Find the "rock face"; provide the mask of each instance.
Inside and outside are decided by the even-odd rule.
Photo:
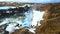
[[[60,3],[56,3],[52,4],[48,4],[44,7],[45,9],[46,14],[42,17],[45,19],[41,21],[41,26],[37,26],[36,29],[36,34],[60,34]]]
[[[18,30],[11,34],[34,34],[31,32],[29,32],[29,30],[25,28],[20,29]]]

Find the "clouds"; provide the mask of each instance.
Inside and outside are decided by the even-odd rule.
[[[40,3],[47,3],[56,2],[60,2],[60,0],[0,0],[0,1],[4,1],[9,2],[7,1],[12,2],[10,1],[15,2],[29,2]]]

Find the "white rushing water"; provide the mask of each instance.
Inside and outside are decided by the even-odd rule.
[[[13,8],[17,8],[13,6],[1,6],[0,9],[6,9]]]
[[[37,23],[41,20],[43,20],[43,16],[45,12],[43,11],[41,11],[33,10],[33,15],[32,26],[37,26],[37,24],[40,25],[42,25]]]
[[[42,18],[45,12],[43,11],[38,11],[33,9],[31,10],[30,10],[24,13],[25,17],[23,17],[19,16],[21,17],[16,16],[19,18],[5,18],[0,24],[0,26],[7,23],[11,22],[14,23],[18,23],[20,27],[23,27],[21,28],[26,27],[30,27],[32,24],[33,27],[37,26],[38,23],[38,26],[42,24],[40,24],[40,20],[43,20],[43,18]],[[34,28],[30,28],[32,29],[27,29],[30,31],[34,33],[36,32],[33,30],[37,30]],[[5,30],[10,30],[8,28]],[[24,19],[23,20],[23,18],[24,18]],[[9,25],[9,27],[10,27],[10,26]],[[12,27],[12,26],[11,25],[11,27]]]

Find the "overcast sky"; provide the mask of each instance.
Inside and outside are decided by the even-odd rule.
[[[56,2],[60,2],[60,0],[0,0],[0,1],[4,1],[9,2],[7,1],[12,2],[10,1],[15,2],[29,2],[40,3],[47,3]]]

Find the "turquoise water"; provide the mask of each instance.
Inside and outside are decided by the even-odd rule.
[[[42,18],[45,12],[41,12],[33,9],[34,10],[30,10],[24,13],[25,16],[17,16],[19,15],[18,12],[16,16],[15,14],[9,17],[10,18],[7,17],[0,19],[2,22],[0,22],[0,27],[2,25],[10,22],[16,24],[14,23],[18,23],[21,28],[25,27],[31,27],[32,24],[33,27],[37,26],[37,24],[40,25],[40,21],[39,23],[37,22],[44,19]],[[7,26],[7,29],[5,29],[10,31],[10,29],[13,29],[12,26],[16,26],[12,24],[13,25],[9,26],[11,25]],[[37,30],[35,28],[31,28],[31,29],[28,28],[28,30],[34,33],[36,32],[33,30]],[[0,9],[7,9],[11,8],[11,6],[7,7],[9,6],[3,6],[5,7],[1,7]],[[15,15],[15,16],[14,17],[14,15]],[[35,26],[33,26],[33,25],[34,25]]]
[[[13,15],[8,18],[6,17],[2,19],[2,22],[1,22],[2,24],[0,24],[1,26],[2,24],[8,23],[10,20],[11,22],[19,23],[20,25],[19,26],[21,26],[21,27],[26,27],[26,26],[28,27],[32,25],[36,26],[37,25],[37,21],[39,21],[43,19],[42,16],[43,16],[44,12],[37,11],[33,9],[33,10],[30,10],[24,13],[25,16],[22,17],[22,16],[18,16],[16,15],[16,16]],[[8,8],[11,8],[12,6],[5,6],[0,8],[0,9],[8,9]],[[18,15],[19,15],[19,14]]]
[[[25,26],[29,27],[31,24],[31,18],[32,20],[31,15],[31,11],[28,11],[23,14],[26,16],[17,16],[19,15],[18,12],[16,16],[13,15],[8,18],[7,15],[4,19],[3,17],[2,20],[0,21],[2,21],[0,25],[2,25],[6,23],[8,23],[10,22],[8,21],[13,22],[21,24],[18,26],[23,27],[27,27]],[[1,9],[5,9],[14,8],[16,7],[10,6],[3,6],[1,7],[0,8]],[[21,25],[23,26],[20,26]]]
[[[14,6],[0,6],[0,9],[4,9],[15,8]]]

